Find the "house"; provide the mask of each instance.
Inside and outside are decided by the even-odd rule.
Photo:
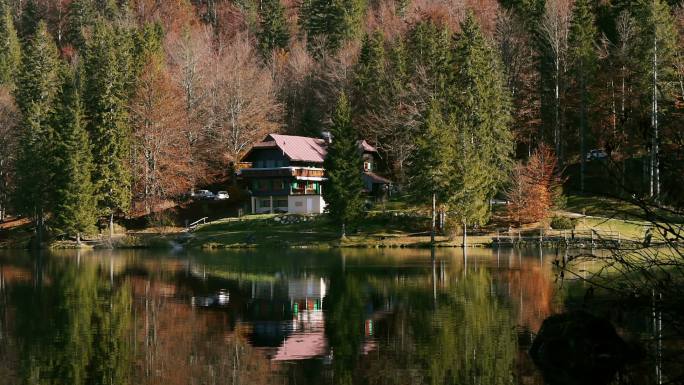
[[[323,212],[326,204],[322,195],[323,183],[326,179],[323,164],[330,139],[273,134],[269,134],[260,142],[252,146],[240,162],[246,166],[238,171],[238,176],[246,183],[251,196],[251,213],[268,213],[281,212],[306,214]],[[365,141],[359,141],[359,151],[364,160],[364,169],[359,171],[363,179],[366,192],[375,196],[382,196],[391,182],[374,173],[377,150]]]

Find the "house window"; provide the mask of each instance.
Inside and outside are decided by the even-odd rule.
[[[301,201],[296,201],[295,203],[295,207],[303,207],[303,202]]]
[[[266,168],[271,168],[275,167],[275,161],[273,160],[267,160],[266,163]]]
[[[279,207],[281,208],[288,207],[288,201],[286,200],[281,199],[274,201],[274,203],[275,207]]]
[[[259,207],[262,208],[270,208],[270,199],[263,199],[259,201]]]
[[[286,190],[286,184],[284,180],[280,179],[276,180],[274,180],[273,187],[274,185],[274,190]]]
[[[254,189],[257,191],[265,191],[269,189],[269,184],[270,184],[268,180],[264,180],[258,179],[253,182]]]
[[[369,161],[364,161],[364,171],[371,171],[372,169],[372,163]]]

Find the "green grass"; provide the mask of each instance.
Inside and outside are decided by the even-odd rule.
[[[606,197],[594,196],[585,196],[571,195],[567,197],[566,211],[592,216],[596,216],[608,218],[628,220],[642,220],[646,217],[644,211],[637,205],[621,200]],[[684,218],[664,210],[658,210],[656,214],[666,220],[676,223],[684,223]]]
[[[346,239],[340,240],[341,228],[330,221],[326,215],[308,216],[306,222],[287,224],[278,223],[273,219],[278,215],[250,215],[240,218],[230,218],[209,223],[194,230],[186,243],[187,246],[209,249],[263,247],[363,247],[424,247],[429,245],[429,219],[412,210],[395,210],[386,212],[372,211],[356,226],[347,227]],[[491,243],[493,237],[485,236],[468,238],[473,245],[482,245]],[[460,246],[460,238],[454,241],[450,240],[445,237],[436,237],[441,246]]]

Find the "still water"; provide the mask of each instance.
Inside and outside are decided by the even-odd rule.
[[[0,384],[497,384],[543,384],[543,379],[527,354],[532,336],[547,316],[563,310],[570,292],[557,282],[552,263],[554,251],[501,249],[469,250],[466,258],[461,250],[444,249],[431,256],[430,250],[340,250],[326,251],[292,250],[159,253],[147,251],[121,251],[57,252],[31,255],[20,252],[0,252]]]

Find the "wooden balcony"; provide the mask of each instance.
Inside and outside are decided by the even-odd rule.
[[[241,176],[246,177],[268,178],[275,177],[289,177],[324,178],[324,169],[298,168],[282,167],[284,168],[266,168],[262,169],[258,168],[248,168],[240,170]]]

